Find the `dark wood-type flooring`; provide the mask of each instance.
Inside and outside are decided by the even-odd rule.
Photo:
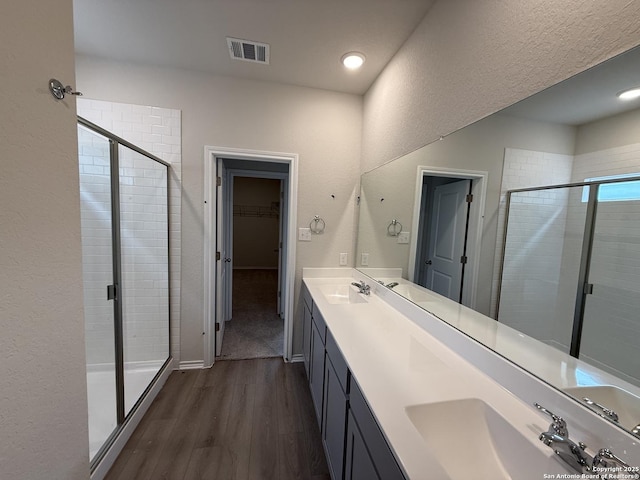
[[[281,358],[217,361],[211,369],[203,370],[174,371],[142,420],[107,476],[105,480],[194,480],[198,479],[215,480],[286,480],[290,479],[329,480],[329,475],[307,381],[302,363],[284,363]]]

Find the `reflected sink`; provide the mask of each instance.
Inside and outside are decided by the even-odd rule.
[[[570,473],[567,467],[560,463],[549,448],[548,454],[544,453],[545,446],[532,443],[538,441],[538,435],[532,431],[530,437],[525,437],[491,407],[481,400],[474,398],[412,406],[405,408],[407,415],[426,443],[429,450],[452,480],[473,479],[524,479],[541,480],[547,474]]]
[[[329,304],[346,304],[367,303],[365,295],[359,293],[357,288],[350,285],[341,284],[337,285],[322,285],[318,287]]]
[[[586,397],[595,402],[613,411],[618,414],[618,423],[624,428],[628,430],[633,430],[640,422],[640,398],[616,386],[602,385],[604,386],[586,386],[566,388],[565,392],[574,397],[581,403],[586,404],[583,399]],[[588,405],[587,406],[600,415],[601,410],[594,406]]]
[[[397,293],[401,295],[412,302],[419,304],[426,303],[431,303],[439,300],[437,298],[421,290],[420,290],[409,284],[402,283],[392,288],[392,290]]]

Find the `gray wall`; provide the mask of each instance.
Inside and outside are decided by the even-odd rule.
[[[48,81],[52,76],[74,86],[72,0],[24,0],[19,2],[4,2],[0,19],[0,63],[2,71],[0,130],[0,278],[0,353],[3,365],[0,380],[0,477],[4,479],[48,480],[53,479],[81,480],[89,478],[87,409],[81,263],[80,220],[75,104],[74,96],[58,102],[48,92]]]
[[[421,23],[388,65],[365,96],[361,171],[365,171],[412,151],[487,115],[497,111],[640,43],[640,31],[637,27],[637,20],[640,16],[640,2],[613,0],[605,2],[525,0],[502,1],[498,0],[440,0],[435,3]]]

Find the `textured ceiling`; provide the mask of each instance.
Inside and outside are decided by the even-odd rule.
[[[434,0],[139,0],[74,0],[76,52],[120,61],[209,72],[222,75],[305,86],[349,93],[363,94],[426,14]],[[271,47],[270,65],[264,65],[232,60],[227,49],[226,36],[268,43]],[[364,53],[367,60],[362,69],[356,72],[347,71],[340,63],[342,54],[354,50]]]

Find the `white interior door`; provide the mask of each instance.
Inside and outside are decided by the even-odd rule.
[[[230,246],[228,230],[229,226],[225,212],[228,205],[227,191],[228,187],[228,177],[222,159],[217,159],[217,213],[216,246],[216,298],[215,321],[216,326],[215,345],[215,355],[219,356],[221,352],[227,312],[229,310],[227,305],[228,297],[227,292],[229,279],[228,274],[231,267]]]
[[[460,301],[463,275],[463,259],[466,235],[466,230],[468,209],[467,196],[470,190],[471,180],[463,180],[439,186],[434,189],[434,196],[430,224],[430,237],[426,267],[426,288],[456,301]]]

